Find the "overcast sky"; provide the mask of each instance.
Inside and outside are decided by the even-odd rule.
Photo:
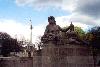
[[[57,24],[61,26],[61,27],[68,26],[70,24],[71,20],[75,26],[79,26],[83,28],[85,30],[87,30],[88,27],[95,26],[99,26],[100,22],[100,0],[0,0],[0,31],[2,32],[6,32],[12,36],[13,37],[29,39],[30,31],[30,20],[29,22],[30,18],[32,20],[33,28],[33,42],[34,44],[37,40],[38,42],[38,37],[43,35],[43,34],[45,27],[48,23],[47,20],[49,15],[50,17],[51,15],[55,17],[56,19]]]

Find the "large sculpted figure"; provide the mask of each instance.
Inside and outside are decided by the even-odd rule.
[[[63,32],[68,30],[66,29],[67,30],[60,29],[62,28],[58,25],[56,25],[56,22],[54,17],[53,16],[49,16],[51,17],[48,17],[48,21],[49,23],[46,27],[44,34],[42,38],[42,42],[55,41],[59,41],[61,38],[61,31],[63,31]]]
[[[49,16],[51,17],[48,17],[48,21],[49,23],[46,27],[44,34],[41,39],[42,42],[44,43],[53,42],[57,44],[57,43],[64,44],[66,43],[64,42],[69,43],[73,43],[71,42],[75,43],[79,43],[79,39],[75,31],[74,30],[74,24],[73,26],[72,21],[69,27],[65,29],[63,29],[58,25],[56,25],[56,22],[54,17],[53,16]],[[65,40],[62,36],[62,32],[63,32],[66,34],[65,38],[66,38]]]

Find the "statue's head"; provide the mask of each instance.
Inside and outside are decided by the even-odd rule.
[[[49,16],[51,17],[48,17],[48,20],[49,24],[56,24],[55,18],[53,16]]]

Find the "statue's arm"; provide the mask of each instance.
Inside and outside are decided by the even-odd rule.
[[[60,31],[65,32],[66,32],[71,28],[69,27],[65,29],[63,29],[59,26]]]
[[[65,33],[66,32],[70,29],[70,25],[69,27],[65,29]]]

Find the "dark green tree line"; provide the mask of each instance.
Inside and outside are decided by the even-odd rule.
[[[10,54],[10,52],[19,52],[21,49],[21,47],[17,41],[17,39],[11,38],[12,37],[8,34],[4,32],[0,32],[0,44],[1,48],[0,46],[1,53],[0,54],[4,56],[5,57],[9,56]]]

